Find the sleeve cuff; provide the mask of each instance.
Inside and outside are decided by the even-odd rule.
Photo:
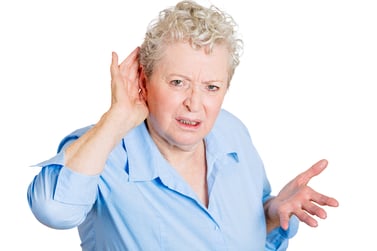
[[[98,180],[101,175],[96,175],[90,176],[81,174],[72,170],[68,168],[64,165],[64,151],[61,151],[53,157],[45,161],[39,163],[31,166],[38,166],[43,167],[47,166],[56,165],[61,166],[61,168],[57,179],[56,186],[54,190],[53,199],[60,202],[68,204],[83,205],[91,205],[95,202],[97,194],[98,186]]]
[[[64,151],[60,152],[53,157],[49,159],[34,165],[31,166],[35,167],[37,166],[42,167],[50,165],[57,165],[64,166]]]
[[[282,251],[287,249],[288,245],[288,240],[296,235],[298,231],[299,225],[299,221],[297,217],[293,215],[290,219],[289,226],[290,227],[286,230],[280,227],[276,228],[270,232],[267,236],[267,242],[266,246],[267,250],[273,250]]]
[[[97,193],[98,180],[100,175],[92,175],[94,176],[85,175],[75,172],[68,168],[63,166],[59,174],[57,182],[54,196],[54,200],[69,204],[84,205],[90,205],[94,203],[96,199]]]
[[[294,215],[290,218],[289,226],[287,230],[285,230],[280,227],[278,229],[280,234],[286,238],[287,239],[289,239],[293,237],[297,234],[299,226],[299,222],[298,218]]]

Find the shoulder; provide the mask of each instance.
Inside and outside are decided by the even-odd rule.
[[[214,127],[214,131],[227,135],[229,134],[232,135],[247,134],[247,136],[249,136],[249,132],[247,127],[240,118],[239,118],[232,113],[224,109],[222,109],[215,123]]]
[[[247,148],[252,145],[252,141],[247,127],[239,118],[232,113],[226,110],[222,109],[210,133],[206,138],[208,143],[217,150],[232,151],[238,152],[240,149]]]

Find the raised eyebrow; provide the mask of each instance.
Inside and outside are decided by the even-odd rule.
[[[191,80],[186,76],[178,74],[171,74],[167,76],[169,80],[170,79],[174,79],[178,78],[189,81]]]
[[[171,80],[174,79],[179,78],[183,80],[191,82],[192,80],[187,76],[179,74],[170,74],[166,77]],[[211,84],[215,84],[223,86],[224,85],[224,81],[220,80],[209,80],[207,81],[203,81],[202,84],[206,84],[207,85]]]
[[[223,81],[219,80],[212,80],[208,81],[205,81],[201,83],[209,85],[211,84],[222,85],[220,86],[224,85]]]

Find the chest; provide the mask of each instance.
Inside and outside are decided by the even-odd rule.
[[[105,232],[101,238],[119,238],[125,239],[129,249],[134,245],[145,245],[142,250],[255,250],[249,248],[257,243],[263,243],[256,250],[262,250],[265,237],[264,219],[262,202],[263,190],[253,179],[257,180],[261,177],[252,177],[242,170],[223,169],[219,171],[215,165],[212,175],[208,175],[208,208],[204,205],[192,187],[181,177],[177,176],[163,179],[159,178],[148,181],[131,182],[127,180],[127,175],[119,173],[115,175],[104,175],[104,183],[100,185],[100,194],[95,208],[96,212],[94,221],[101,227],[108,225]],[[112,218],[117,220],[109,220],[108,216]]]

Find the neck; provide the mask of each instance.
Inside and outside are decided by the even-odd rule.
[[[156,142],[156,144],[162,154],[169,163],[178,170],[183,170],[192,167],[193,163],[202,163],[205,158],[205,152],[204,141],[200,141],[196,146],[192,146],[188,149],[183,149],[179,147],[173,145],[163,144],[159,144],[162,142]]]
[[[205,148],[205,144],[203,139],[198,143],[189,147],[180,147],[170,144],[165,140],[160,137],[154,137],[151,135],[159,150],[165,158],[171,165],[183,178],[193,190],[197,195],[201,203],[207,207],[209,199],[208,195],[207,180],[207,170]]]

